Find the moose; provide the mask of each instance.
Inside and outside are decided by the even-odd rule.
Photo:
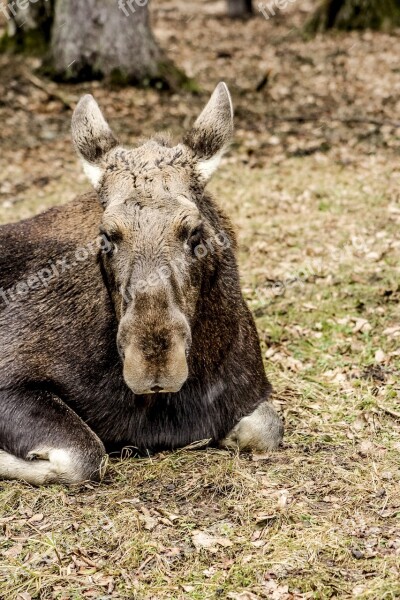
[[[73,484],[101,480],[106,455],[132,446],[138,455],[184,447],[202,439],[208,445],[262,452],[277,449],[283,437],[283,423],[270,402],[271,387],[265,374],[255,323],[241,293],[237,262],[235,233],[228,218],[205,189],[233,135],[233,109],[228,87],[220,82],[192,128],[177,145],[159,135],[131,149],[121,146],[91,94],[81,98],[72,116],[72,140],[93,190],[64,205],[56,206],[32,218],[0,228],[0,479],[22,479],[35,486],[53,483]]]

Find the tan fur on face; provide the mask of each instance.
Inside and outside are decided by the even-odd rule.
[[[115,240],[115,254],[109,264],[116,282],[115,303],[121,309],[117,311],[120,321],[118,337],[120,347],[124,353],[124,377],[128,386],[137,394],[149,393],[154,386],[160,386],[164,392],[177,392],[188,377],[187,353],[190,341],[190,322],[195,312],[199,291],[191,280],[192,258],[187,248],[186,238],[202,221],[198,207],[191,199],[190,185],[193,172],[189,152],[182,147],[170,148],[149,142],[134,150],[117,149],[109,153],[104,165],[104,175],[99,195],[106,207],[103,217],[103,227]],[[157,357],[146,356],[146,346],[151,347],[154,339],[158,339],[160,329],[165,329],[164,338],[170,338],[166,349],[161,342]],[[141,338],[146,339],[146,344],[141,344]]]
[[[124,375],[126,383],[136,393],[147,393],[153,386],[159,386],[166,391],[178,391],[188,376],[187,356],[191,340],[190,324],[193,320],[201,288],[201,271],[191,243],[196,228],[201,230],[201,235],[216,236],[215,232],[196,204],[201,197],[202,189],[216,166],[231,137],[233,129],[232,106],[226,84],[219,84],[184,142],[173,146],[167,138],[157,137],[129,150],[118,144],[94,99],[87,95],[80,101],[74,114],[72,127],[74,142],[103,207],[103,234],[112,241],[113,253],[105,258],[104,267],[108,277],[116,313],[119,322],[118,341],[120,352],[124,359]]]

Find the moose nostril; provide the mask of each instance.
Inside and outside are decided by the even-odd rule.
[[[151,389],[151,391],[156,392],[160,392],[162,389],[162,387],[158,385],[154,385]]]

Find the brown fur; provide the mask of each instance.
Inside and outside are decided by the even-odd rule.
[[[74,142],[96,191],[67,205],[55,208],[29,220],[0,228],[0,285],[5,299],[7,290],[13,289],[13,301],[0,301],[0,335],[5,349],[0,358],[0,477],[25,477],[34,483],[76,480],[99,477],[105,447],[109,450],[129,444],[142,452],[182,446],[200,439],[261,450],[277,447],[283,434],[280,420],[268,401],[270,386],[265,377],[255,325],[241,294],[235,255],[236,241],[229,221],[205,191],[205,186],[232,134],[232,116],[230,98],[225,85],[220,84],[183,144],[172,146],[167,140],[156,138],[132,150],[120,147],[92,97],[83,97],[74,114],[72,129]],[[63,264],[65,270],[24,294],[15,292],[15,282],[23,282],[49,264]],[[76,260],[76,249],[92,247],[100,227],[102,252],[89,253],[84,260]]]

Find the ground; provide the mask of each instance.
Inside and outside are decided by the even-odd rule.
[[[57,486],[39,490],[17,482],[0,482],[0,598],[185,600],[227,598],[232,600],[327,598],[391,599],[400,597],[400,495],[399,491],[400,409],[400,358],[399,285],[400,267],[399,66],[400,34],[331,34],[313,39],[304,38],[300,29],[315,3],[299,1],[267,20],[260,13],[247,22],[230,22],[224,15],[224,3],[157,0],[151,6],[156,35],[176,63],[197,80],[203,91],[197,95],[128,89],[106,89],[100,83],[78,86],[54,86],[31,77],[35,61],[0,57],[0,107],[2,152],[0,158],[0,223],[16,220],[68,199],[88,187],[70,146],[69,131],[71,109],[83,91],[92,91],[125,144],[159,129],[179,137],[201,108],[216,83],[224,78],[233,92],[237,127],[235,142],[211,188],[219,202],[228,211],[238,229],[243,290],[256,318],[267,373],[275,389],[274,400],[285,418],[286,432],[283,448],[266,456],[235,455],[224,451],[183,450],[143,460],[111,460],[103,483],[72,490]]]

